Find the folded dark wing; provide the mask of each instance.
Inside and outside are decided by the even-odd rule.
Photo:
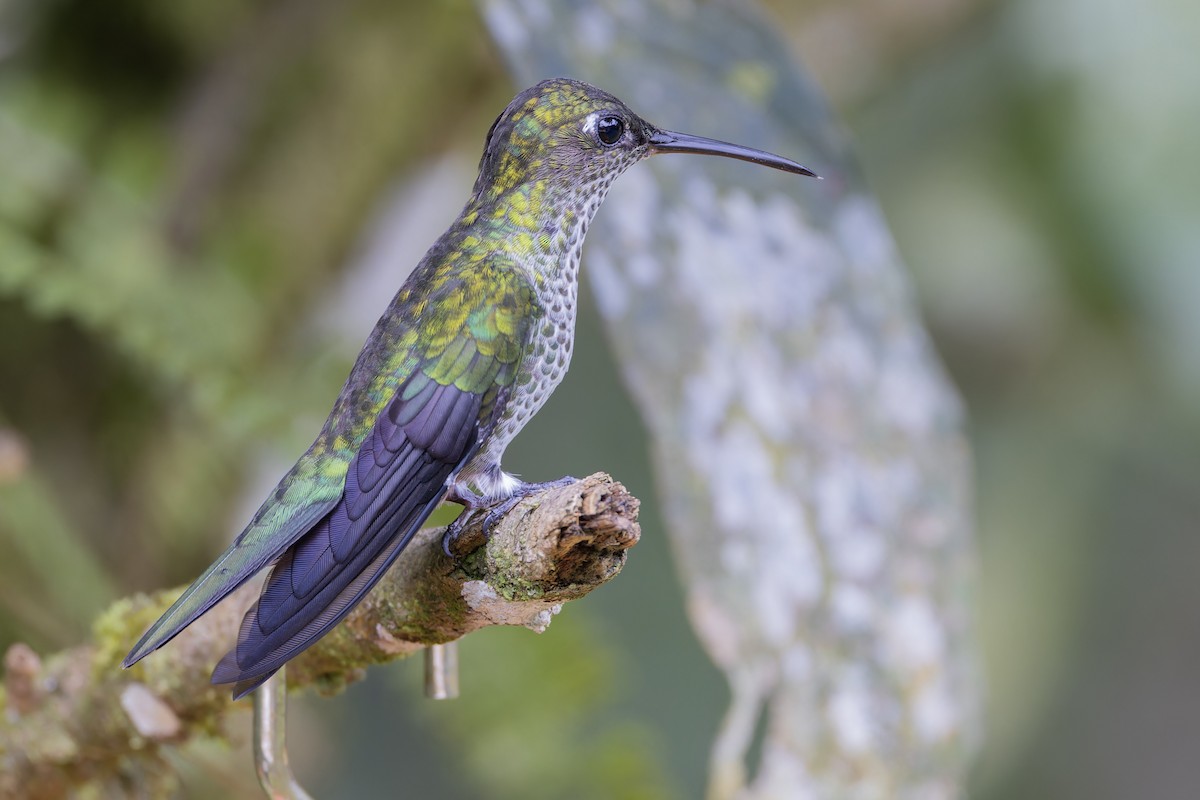
[[[213,683],[235,683],[238,697],[255,688],[282,665],[337,624],[377,581],[445,495],[446,479],[471,456],[478,446],[480,417],[486,400],[491,406],[496,391],[475,392],[437,383],[418,370],[399,390],[380,415],[349,468],[341,501],[279,559],[269,576],[258,601],[243,620],[236,647],[220,661],[213,674]]]
[[[215,667],[214,683],[234,683],[237,697],[255,688],[283,664],[335,626],[374,585],[446,493],[446,480],[468,461],[502,411],[537,316],[537,299],[524,271],[499,258],[473,260],[468,281],[456,260],[428,260],[404,285],[394,301],[398,323],[388,330],[390,352],[383,372],[404,376],[349,462],[343,495],[332,509],[279,557],[255,606],[245,615],[236,647]],[[403,321],[420,317],[420,326]],[[467,258],[456,250],[454,259]]]

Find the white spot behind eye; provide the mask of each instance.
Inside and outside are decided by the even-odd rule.
[[[596,133],[596,127],[599,116],[599,112],[593,112],[586,117],[583,122],[582,129],[585,134],[589,136],[594,136]]]

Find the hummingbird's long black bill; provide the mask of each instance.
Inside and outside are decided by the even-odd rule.
[[[688,134],[659,130],[651,136],[649,141],[655,154],[664,153],[685,153],[721,156],[750,162],[797,174],[820,178],[817,174],[797,162],[765,151],[699,136]]]

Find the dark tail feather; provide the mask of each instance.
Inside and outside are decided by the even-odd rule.
[[[278,559],[258,599],[243,619],[236,646],[215,667],[211,681],[217,684],[234,684],[235,697],[245,695],[340,622],[373,587],[446,494],[446,479],[471,458],[479,447],[482,395],[440,384],[430,392],[406,398],[401,390],[380,414],[347,472],[342,499],[323,521],[299,539]]]
[[[270,678],[277,670],[268,673],[249,680],[239,681],[234,684],[232,690],[234,700],[238,700],[246,696],[258,688]]]
[[[266,503],[242,534],[172,605],[145,633],[123,661],[123,667],[128,668],[169,641],[203,614],[250,579],[269,563],[277,558],[294,542],[322,518],[339,500],[333,499],[303,506],[275,530],[262,525]],[[262,540],[265,533],[279,540],[269,547]]]
[[[383,542],[381,551],[348,583],[341,587],[335,581],[308,599],[294,617],[276,629],[266,633],[261,630],[258,615],[259,603],[255,603],[246,614],[240,628],[237,645],[223,657],[214,669],[211,680],[213,684],[233,684],[233,699],[239,699],[259,687],[285,663],[312,645],[341,621],[376,584],[443,498],[445,491],[439,491],[414,514],[410,515],[402,535]],[[281,567],[285,567],[293,552],[289,550],[263,587],[263,594],[267,592]],[[354,561],[342,566],[343,574],[353,574]]]

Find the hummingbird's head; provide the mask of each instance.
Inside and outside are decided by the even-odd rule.
[[[546,181],[568,188],[590,185],[607,186],[616,176],[641,159],[659,153],[698,153],[740,159],[799,174],[814,176],[810,170],[793,161],[766,152],[706,138],[659,129],[642,119],[611,93],[579,81],[561,78],[546,80],[518,94],[489,129],[475,189],[476,196],[499,195],[522,183]]]

